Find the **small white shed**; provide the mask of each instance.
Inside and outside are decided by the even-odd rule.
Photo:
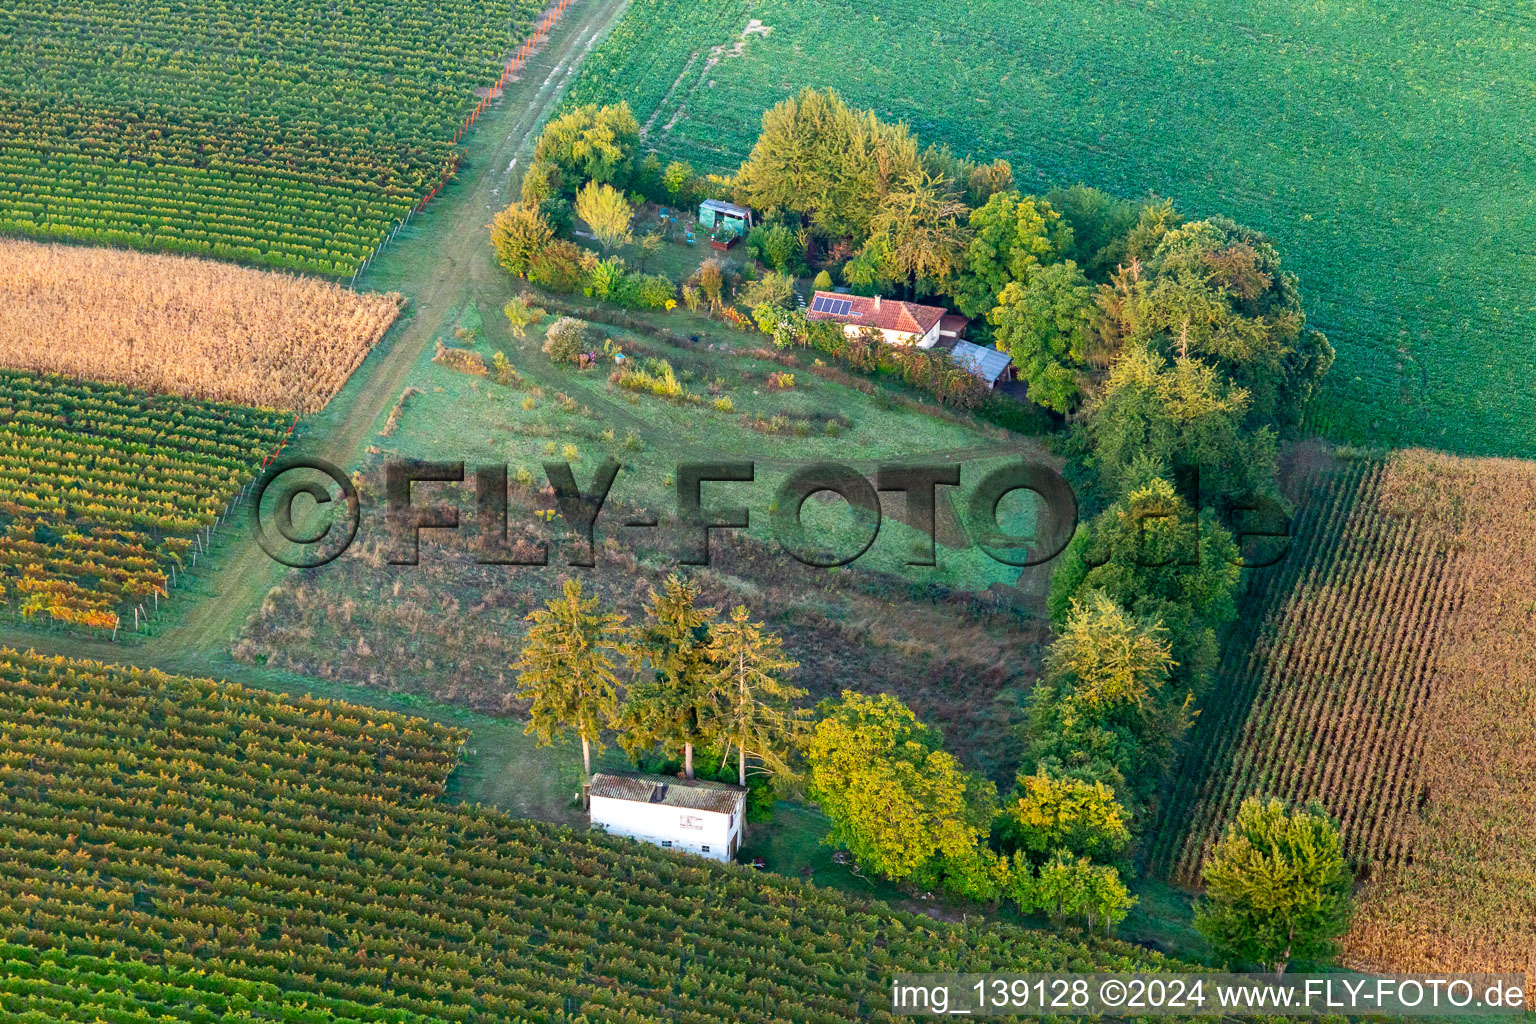
[[[617,771],[593,774],[589,796],[590,825],[614,835],[626,836],[666,848],[679,850],[723,862],[733,861],[741,844],[747,788],[716,782]]]

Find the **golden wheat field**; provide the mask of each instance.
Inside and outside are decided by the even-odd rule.
[[[1362,879],[1358,917],[1345,943],[1345,959],[1353,966],[1381,970],[1525,971],[1536,944],[1536,534],[1536,464],[1505,460],[1468,460],[1410,450],[1384,459],[1346,459],[1313,470],[1303,484],[1291,566],[1277,573],[1255,600],[1263,623],[1255,634],[1228,651],[1222,674],[1229,720],[1207,722],[1165,820],[1174,823],[1155,853],[1163,872],[1193,885],[1212,846],[1246,795],[1271,793],[1296,802],[1320,801],[1340,822],[1348,851]]]
[[[193,258],[0,239],[0,366],[103,380],[157,392],[301,412],[316,412],[329,401],[397,317],[404,299],[395,294],[356,294],[333,283]]]

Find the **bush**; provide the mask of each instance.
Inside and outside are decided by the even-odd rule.
[[[826,270],[822,270],[816,276],[813,283],[814,288],[819,291],[829,291],[833,289],[834,283],[830,273]]]
[[[437,342],[433,362],[467,373],[478,376],[487,376],[489,371],[482,357],[477,353],[466,349],[449,347]]]
[[[557,362],[577,364],[588,350],[590,325],[584,321],[569,317],[562,317],[549,328],[543,348],[544,353]]]
[[[781,224],[761,225],[749,233],[747,241],[748,252],[767,266],[779,272],[788,272],[798,264],[804,249],[796,232]]]
[[[625,262],[620,258],[612,257],[596,264],[586,276],[586,282],[583,290],[585,295],[600,301],[606,301],[617,297],[622,290],[626,280]]]
[[[569,241],[557,239],[549,243],[534,259],[529,269],[528,280],[553,292],[568,293],[576,291],[583,283],[582,257],[583,249]]]
[[[504,312],[509,322],[509,326],[514,336],[520,339],[526,337],[528,327],[539,320],[544,314],[543,310],[534,306],[525,298],[520,296],[512,299],[504,307]]]
[[[673,281],[664,275],[653,274],[651,275],[638,275],[635,291],[640,309],[669,310],[676,307],[677,288]]]
[[[514,202],[495,215],[491,230],[491,241],[498,263],[508,272],[521,277],[527,277],[536,260],[553,241],[553,229],[537,207]]]

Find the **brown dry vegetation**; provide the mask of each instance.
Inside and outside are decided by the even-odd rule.
[[[0,240],[0,366],[104,380],[157,392],[303,412],[322,409],[394,321],[403,301],[399,295],[357,294],[332,283],[198,259],[106,249]]]
[[[523,644],[525,614],[557,594],[564,578],[572,575],[613,609],[637,621],[649,593],[676,563],[666,557],[645,562],[610,540],[592,569],[566,569],[563,552],[552,547],[549,567],[480,566],[458,538],[440,543],[424,532],[419,566],[389,565],[383,527],[366,521],[357,544],[339,561],[271,592],[233,649],[237,658],[315,676],[419,694],[497,714],[520,715],[526,710],[513,696],[517,682],[509,668]],[[786,651],[801,664],[796,680],[817,700],[847,689],[898,694],[922,719],[941,728],[949,748],[971,768],[1006,780],[1019,755],[1015,732],[1045,626],[1003,598],[910,587],[902,580],[861,572],[811,569],[753,542],[716,534],[711,567],[695,571],[710,605],[745,605],[785,640]],[[547,498],[520,490],[512,522],[536,523],[525,503],[549,505]],[[459,501],[468,511],[474,500],[467,492]],[[465,536],[471,535],[472,521],[466,513]]]
[[[1201,741],[1164,820],[1189,824],[1167,828],[1155,860],[1179,881],[1194,882],[1207,853],[1244,796],[1257,793],[1321,802],[1340,822],[1350,855],[1364,880],[1358,917],[1344,944],[1345,960],[1355,967],[1400,971],[1524,971],[1536,940],[1536,540],[1536,464],[1504,460],[1468,460],[1409,450],[1381,462],[1347,463],[1313,473],[1298,521],[1299,569],[1277,574],[1254,599],[1261,630],[1229,651],[1222,700],[1232,711],[1227,720],[1202,723]]]

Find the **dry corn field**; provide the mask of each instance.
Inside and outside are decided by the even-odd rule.
[[[1344,945],[1347,962],[1379,970],[1525,970],[1536,943],[1536,536],[1536,463],[1461,459],[1408,450],[1382,461],[1346,460],[1314,470],[1304,481],[1292,555],[1251,599],[1259,631],[1228,646],[1220,702],[1211,702],[1163,821],[1188,825],[1163,828],[1153,854],[1156,866],[1179,882],[1195,884],[1207,853],[1246,795],[1273,794],[1295,801],[1319,800],[1339,821],[1363,885],[1357,919]]]
[[[106,249],[0,240],[0,366],[102,380],[156,392],[300,412],[315,412],[325,406],[394,321],[403,301],[398,295],[357,294],[332,283],[198,259]]]

